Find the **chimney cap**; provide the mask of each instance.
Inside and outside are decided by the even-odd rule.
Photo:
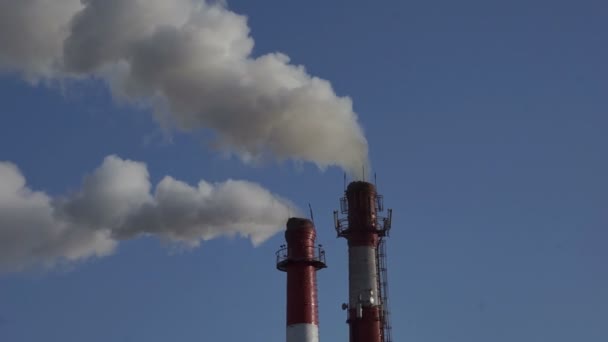
[[[287,224],[287,230],[308,229],[313,228],[314,230],[314,225],[312,221],[306,218],[304,218],[292,217],[288,219]]]
[[[376,190],[375,186],[371,183],[363,181],[352,181],[348,186],[346,191],[347,193],[354,192],[376,192]]]

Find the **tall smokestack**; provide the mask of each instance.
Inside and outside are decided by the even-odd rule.
[[[386,268],[383,238],[387,235],[390,228],[391,218],[390,209],[386,218],[379,218],[376,213],[382,210],[382,197],[377,194],[375,185],[361,181],[357,181],[349,184],[346,191],[346,197],[341,200],[342,213],[347,215],[347,219],[340,219],[335,211],[335,220],[338,236],[346,238],[348,242],[349,260],[349,303],[343,307],[348,310],[348,317],[347,322],[350,328],[350,342],[390,342],[390,326],[388,318],[387,299]]]
[[[302,218],[290,218],[287,222],[287,229],[285,233],[287,245],[283,245],[277,253],[277,269],[287,273],[287,321],[286,342],[319,342],[318,325],[318,313],[317,292],[316,271],[326,267],[324,250],[319,246],[315,246],[316,231],[314,225],[310,220]]]

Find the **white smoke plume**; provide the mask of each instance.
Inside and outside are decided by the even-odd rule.
[[[349,97],[338,97],[328,81],[309,75],[302,66],[291,65],[288,56],[281,53],[272,53],[256,57],[252,55],[254,43],[245,17],[230,11],[224,5],[198,0],[0,0],[0,69],[18,71],[30,80],[92,77],[105,80],[117,98],[140,104],[153,104],[155,115],[161,123],[186,131],[210,129],[217,133],[218,146],[239,156],[246,161],[271,156],[279,160],[287,159],[314,162],[320,167],[336,165],[356,175],[368,164],[368,146]]]
[[[27,186],[25,178],[18,168],[10,162],[0,162],[0,272],[18,271],[28,267],[49,267],[58,263],[82,260],[92,257],[111,254],[119,241],[143,235],[151,235],[163,240],[172,241],[196,247],[200,242],[222,236],[240,236],[249,238],[255,246],[282,229],[293,204],[252,182],[234,180],[213,184],[201,181],[194,187],[166,175],[153,190],[145,163],[121,159],[116,156],[108,156],[96,170],[85,178],[82,187],[79,191],[62,197],[52,198],[45,193],[32,190]]]

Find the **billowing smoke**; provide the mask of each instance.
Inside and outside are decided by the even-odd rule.
[[[153,190],[145,163],[126,160],[113,156],[107,156],[99,168],[85,178],[80,190],[62,197],[52,198],[45,193],[32,190],[27,186],[25,178],[16,166],[9,162],[0,162],[0,272],[17,271],[26,267],[39,266],[48,267],[58,263],[81,260],[91,257],[111,254],[119,241],[143,235],[152,235],[162,240],[173,241],[195,247],[202,241],[224,236],[240,236],[250,238],[253,244],[258,244],[282,229],[292,206],[290,202],[251,182],[231,180],[213,185],[202,180],[194,187],[166,175]]]
[[[279,160],[289,159],[314,162],[319,166],[337,165],[356,175],[367,163],[367,143],[348,97],[338,97],[328,81],[307,74],[303,67],[290,64],[287,56],[280,53],[252,56],[253,43],[245,17],[229,11],[224,5],[196,0],[0,0],[0,68],[19,72],[31,80],[94,77],[106,81],[117,98],[135,103],[151,105],[158,120],[164,125],[187,131],[210,129],[217,134],[217,146],[249,161],[271,156]]]

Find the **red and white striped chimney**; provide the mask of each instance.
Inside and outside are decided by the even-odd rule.
[[[343,307],[348,309],[348,322],[350,330],[350,342],[390,342],[390,325],[388,321],[388,311],[386,305],[386,293],[385,270],[383,253],[379,253],[379,247],[383,247],[382,241],[390,228],[390,209],[388,218],[379,218],[377,212],[382,210],[381,201],[374,185],[363,181],[356,181],[349,184],[346,190],[346,197],[342,199],[342,213],[348,215],[346,219],[340,219],[335,211],[335,220],[338,236],[346,238],[348,242],[349,268],[349,302]]]
[[[277,269],[287,273],[287,323],[286,342],[319,342],[318,326],[319,322],[318,313],[316,271],[326,267],[324,250],[319,246],[315,246],[316,231],[314,225],[310,220],[301,218],[290,218],[287,222],[287,228],[285,235],[287,243],[277,253]]]

